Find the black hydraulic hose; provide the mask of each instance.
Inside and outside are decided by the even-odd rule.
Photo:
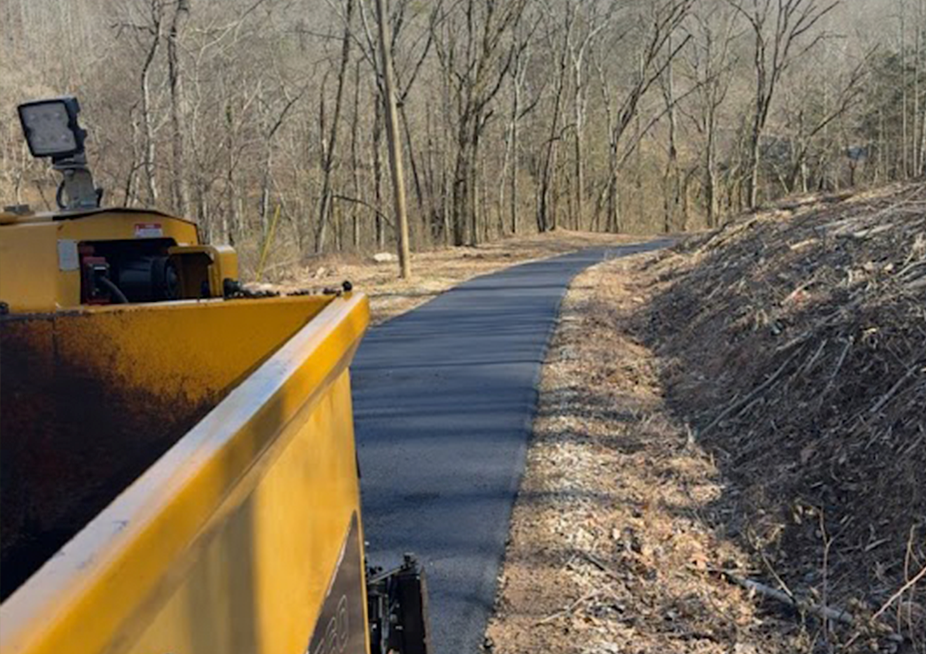
[[[59,209],[63,210],[67,209],[67,204],[63,201],[65,187],[65,183],[62,179],[57,188],[55,197],[56,203]]]
[[[112,295],[119,304],[128,304],[129,300],[125,295],[113,281],[106,277],[98,277],[98,282],[110,291]]]

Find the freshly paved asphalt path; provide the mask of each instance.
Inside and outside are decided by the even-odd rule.
[[[641,244],[590,250],[517,266],[464,283],[421,307],[369,331],[353,364],[355,421],[359,450],[365,533],[370,561],[383,566],[397,564],[404,552],[414,552],[427,568],[434,654],[477,654],[493,606],[496,580],[505,547],[511,511],[522,472],[538,394],[537,386],[547,347],[568,284],[579,271],[601,261],[666,246],[665,240]]]

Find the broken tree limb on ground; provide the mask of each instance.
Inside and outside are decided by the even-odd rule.
[[[844,610],[814,603],[807,600],[801,599],[762,583],[751,579],[741,577],[728,571],[716,571],[726,580],[748,591],[776,601],[786,605],[800,612],[814,615],[822,619],[839,622],[848,625],[855,625],[855,619],[851,614]]]

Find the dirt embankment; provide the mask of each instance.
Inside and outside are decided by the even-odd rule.
[[[909,185],[851,198],[810,199],[741,219],[715,233],[694,239],[667,253],[605,264],[578,278],[570,294],[544,376],[541,409],[522,492],[516,507],[496,615],[487,636],[496,652],[926,652],[926,313],[926,186]]]

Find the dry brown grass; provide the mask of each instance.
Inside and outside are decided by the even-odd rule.
[[[413,254],[413,279],[404,281],[397,278],[397,263],[376,264],[370,256],[348,255],[320,257],[302,265],[291,264],[285,267],[271,268],[265,278],[270,288],[288,291],[305,288],[337,287],[345,280],[351,281],[355,288],[370,295],[374,322],[381,322],[419,306],[456,285],[474,277],[527,261],[563,254],[590,247],[641,241],[645,238],[608,234],[586,233],[560,230],[547,234],[505,239],[476,247],[448,248]]]

